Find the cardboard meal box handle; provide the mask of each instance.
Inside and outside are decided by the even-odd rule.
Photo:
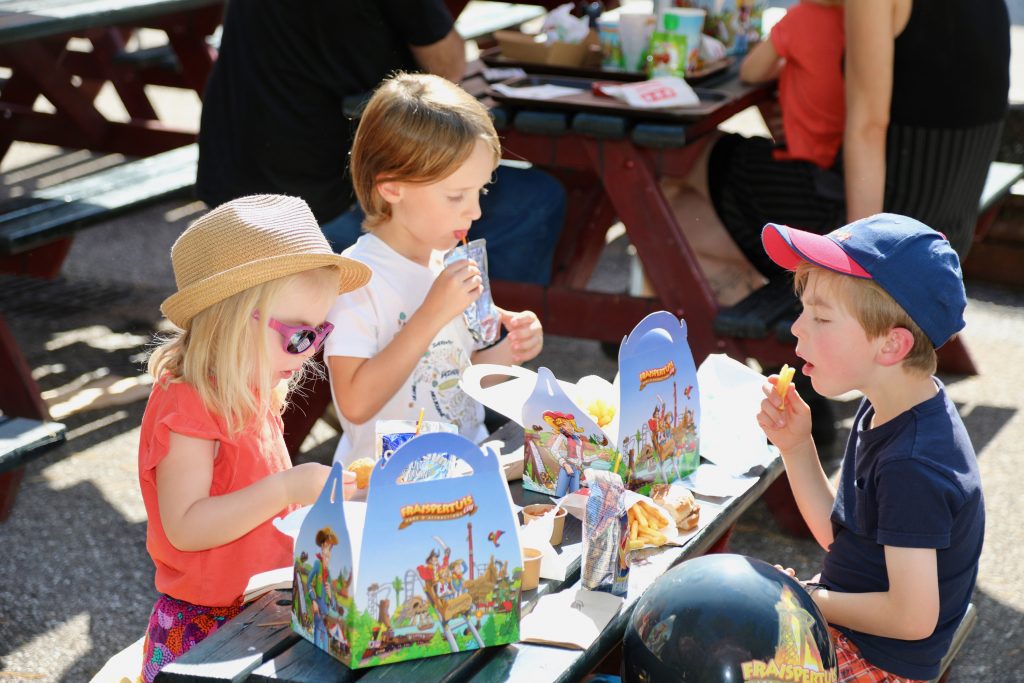
[[[437,432],[419,435],[403,444],[386,460],[379,461],[372,471],[370,489],[371,494],[382,487],[404,485],[414,486],[429,485],[443,480],[430,480],[405,484],[398,484],[397,479],[408,466],[418,459],[430,453],[444,453],[453,455],[466,462],[473,470],[473,477],[483,474],[489,476],[502,476],[497,455],[491,451],[485,453],[480,447],[461,435]]]
[[[334,463],[331,468],[331,471],[320,494],[317,499],[314,505],[318,507],[331,506],[342,507],[344,498],[343,491],[343,466],[339,463]]]

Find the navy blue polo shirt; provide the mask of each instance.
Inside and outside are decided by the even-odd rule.
[[[860,405],[845,453],[837,495],[831,518],[835,538],[825,559],[821,582],[833,590],[851,593],[888,591],[884,546],[936,549],[941,612],[932,636],[914,642],[871,635],[838,626],[860,649],[866,660],[888,672],[913,679],[930,679],[937,676],[939,664],[969,603],[975,585],[984,535],[985,513],[977,460],[967,432],[954,404],[949,400],[942,384],[936,379],[939,393],[877,428],[869,428],[875,411],[866,398]]]

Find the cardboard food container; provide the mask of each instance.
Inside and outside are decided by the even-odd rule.
[[[522,574],[522,557],[516,532],[517,524],[497,456],[458,435],[435,433],[419,435],[399,447],[389,459],[379,461],[372,471],[366,504],[343,503],[340,464],[335,464],[324,489],[303,520],[295,542],[292,629],[351,668],[355,669],[515,642],[519,639],[519,597]],[[458,458],[461,476],[417,481],[406,481],[422,459],[439,456]]]
[[[495,365],[473,365],[463,373],[462,387],[469,395],[524,426],[524,487],[560,498],[586,485],[584,469],[609,470],[619,474],[628,489],[648,494],[653,484],[673,482],[695,471],[700,460],[699,441],[701,410],[695,363],[686,339],[686,324],[665,310],[647,315],[625,338],[619,350],[619,370],[614,383],[589,375],[575,384],[559,381],[549,369],[541,367],[536,374],[525,368]],[[510,376],[514,380],[483,388],[480,381],[489,376]]]
[[[503,57],[509,61],[573,67],[599,67],[602,59],[601,46],[596,32],[590,31],[585,40],[576,44],[560,42],[540,42],[536,40],[538,36],[517,31],[502,30],[494,33]]]

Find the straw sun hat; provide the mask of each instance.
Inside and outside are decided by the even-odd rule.
[[[339,277],[338,292],[343,293],[361,287],[369,281],[371,273],[368,267],[356,261],[334,254],[307,204],[300,198],[275,195],[254,195],[233,200],[219,206],[198,219],[181,234],[171,249],[171,258],[178,291],[162,303],[161,312],[176,326],[185,327],[194,316],[210,306],[256,285],[285,276],[322,267],[336,267]]]

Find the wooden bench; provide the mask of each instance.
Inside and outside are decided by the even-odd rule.
[[[0,415],[0,522],[6,520],[13,506],[17,490],[23,477],[25,465],[64,442],[66,430],[63,424],[6,415]]]
[[[733,306],[720,311],[714,321],[715,334],[722,336],[753,339],[761,339],[773,334],[781,341],[796,342],[789,329],[800,312],[800,304],[792,290],[789,278],[783,278],[769,283]],[[1012,186],[1024,177],[1024,169],[1021,165],[994,162],[991,166],[978,208],[978,223],[976,229],[976,240],[983,238],[1002,204],[1008,196]],[[939,350],[939,364],[942,371],[956,374],[975,375],[977,371],[960,337],[955,337]]]
[[[76,231],[166,198],[188,194],[194,183],[198,149],[194,144],[110,168],[13,199],[0,206],[0,271],[28,277],[52,278],[58,275]],[[49,421],[49,414],[30,369],[4,317],[0,312],[0,418],[0,474],[0,522],[9,515],[24,472],[24,464],[64,441],[64,426]]]
[[[195,182],[198,148],[196,143],[109,168],[10,200],[0,205],[0,270],[13,273],[41,277],[56,277],[70,246],[70,239],[76,231],[167,198],[187,195]]]

